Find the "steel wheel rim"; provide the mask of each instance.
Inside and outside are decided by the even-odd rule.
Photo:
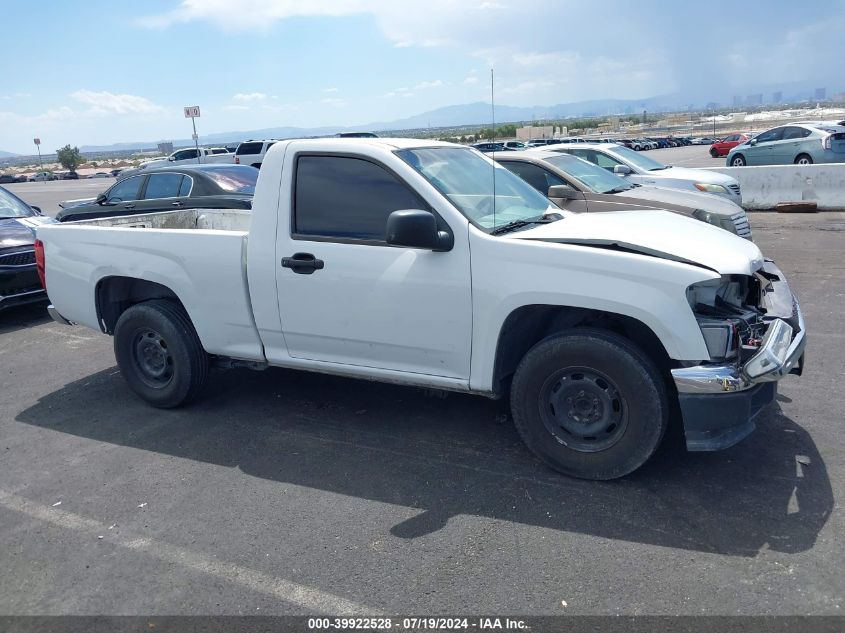
[[[737,157],[733,159],[732,164],[735,166],[742,166],[744,163],[743,159]]]
[[[138,371],[138,375],[147,386],[158,389],[165,387],[173,380],[173,356],[165,340],[160,333],[148,328],[141,328],[134,333],[131,346],[133,362]]]
[[[624,435],[628,422],[628,408],[619,388],[607,375],[594,369],[583,367],[569,367],[557,371],[547,378],[540,391],[539,404],[543,424],[559,443],[579,452],[596,452],[608,449],[617,443]]]

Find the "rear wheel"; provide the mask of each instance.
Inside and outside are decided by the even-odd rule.
[[[131,389],[142,398],[154,406],[164,408],[176,407],[189,402],[197,397],[207,381],[209,360],[187,315],[180,306],[170,301],[154,300],[134,305],[123,312],[117,322],[114,334],[114,346],[116,359],[121,372]]]
[[[807,154],[801,154],[795,158],[794,164],[803,165],[810,165],[814,163],[812,157]]]
[[[630,473],[647,461],[659,444],[667,426],[668,402],[664,383],[654,363],[626,339],[605,331],[584,329],[565,332],[540,342],[527,353],[514,374],[511,392],[511,408],[516,427],[526,445],[545,463],[562,473],[581,478],[601,480],[617,478]]]
[[[746,161],[745,157],[741,154],[737,154],[732,157],[730,162],[731,166],[737,167],[746,166]]]
[[[719,153],[715,148],[711,148],[709,152],[712,158],[717,158],[719,157]]]

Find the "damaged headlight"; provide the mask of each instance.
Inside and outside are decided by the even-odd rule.
[[[699,220],[721,228],[737,235],[736,227],[730,217],[723,216],[713,212],[707,211],[703,209],[696,209],[692,214],[693,217]]]

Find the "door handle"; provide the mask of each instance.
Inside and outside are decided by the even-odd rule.
[[[175,201],[177,202],[172,202],[171,205],[176,207],[180,207],[184,206],[184,203],[180,201]]]
[[[131,203],[128,203],[121,206],[126,209],[134,209],[136,205]]]
[[[312,254],[299,252],[290,257],[283,257],[281,261],[281,267],[290,268],[294,273],[301,274],[311,274],[316,270],[320,270],[324,268],[324,264],[323,260],[318,259]]]

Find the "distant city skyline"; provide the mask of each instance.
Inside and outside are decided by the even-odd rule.
[[[736,38],[716,36],[722,21],[703,20],[699,6],[644,0],[638,3],[611,0],[601,6],[570,0],[489,0],[405,2],[386,0],[312,0],[300,4],[284,0],[148,0],[142,4],[90,0],[52,4],[49,11],[31,3],[13,3],[4,8],[4,49],[24,52],[4,68],[0,99],[0,150],[30,154],[36,135],[50,151],[67,143],[101,145],[136,139],[166,140],[190,136],[190,126],[182,115],[182,106],[200,105],[199,135],[222,131],[278,127],[353,126],[400,119],[446,106],[489,100],[489,69],[496,68],[496,102],[517,107],[613,99],[645,100],[657,95],[682,94],[702,105],[723,94],[726,106],[734,94],[764,104],[780,91],[786,100],[787,90],[760,91],[758,87],[810,80],[807,98],[815,98],[817,87],[830,97],[844,88],[833,83],[845,54],[845,5],[839,0],[817,0],[812,11],[798,12],[785,0],[712,1],[707,7],[709,16],[730,16],[730,23],[754,26],[736,31]]]

